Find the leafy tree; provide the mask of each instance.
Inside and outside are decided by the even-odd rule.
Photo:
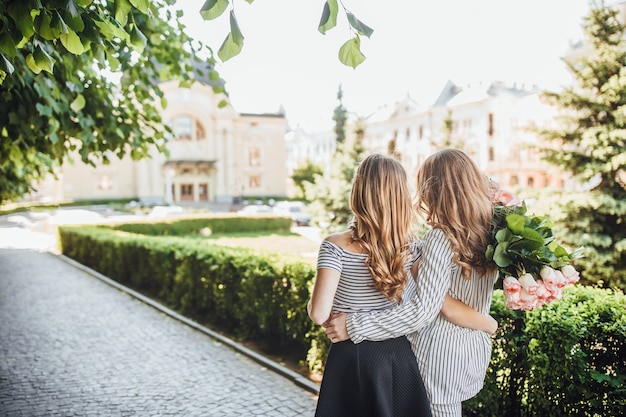
[[[306,200],[307,200],[306,190],[309,184],[314,184],[319,176],[323,175],[323,170],[320,166],[315,164],[309,160],[307,160],[302,164],[295,169],[291,177],[299,191],[300,196]]]
[[[318,27],[318,31],[323,34],[336,27],[340,3],[344,11],[348,23],[351,38],[341,46],[338,55],[340,62],[347,66],[355,68],[363,62],[365,58],[360,49],[361,41],[361,36],[370,37],[374,30],[362,22],[340,2],[336,0],[325,0],[320,21]],[[229,16],[230,31],[221,45],[218,52],[218,57],[224,62],[239,54],[243,48],[245,37],[238,23],[234,7],[234,0],[206,0],[200,11],[201,16],[206,20],[213,20],[223,15],[229,5],[232,5]],[[244,0],[250,4],[255,0]]]
[[[147,156],[153,147],[163,151],[168,131],[161,121],[159,107],[166,105],[158,80],[180,79],[188,84],[201,71],[214,83],[214,92],[224,92],[223,82],[212,66],[215,62],[211,50],[185,35],[182,23],[171,24],[183,11],[172,11],[173,0],[0,0],[0,202],[14,199],[33,190],[32,184],[55,170],[70,153],[77,150],[83,162],[92,164],[108,162],[110,158],[128,155],[136,159]],[[107,73],[118,74],[120,81],[113,81]],[[203,54],[209,57],[203,60],[197,57]]]
[[[564,227],[562,239],[572,247],[584,246],[585,257],[576,262],[584,269],[583,277],[610,286],[626,288],[626,172],[624,168],[626,164],[626,55],[625,26],[619,19],[618,10],[606,8],[602,2],[594,5],[585,20],[585,29],[587,53],[566,63],[576,82],[561,92],[545,92],[545,99],[563,110],[562,122],[559,128],[540,130],[541,135],[552,145],[541,149],[547,161],[571,173],[589,191],[563,197],[562,215],[558,220]]]

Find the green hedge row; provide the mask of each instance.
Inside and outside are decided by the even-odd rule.
[[[308,363],[310,369],[322,371],[329,344],[324,332],[309,320],[306,307],[315,273],[314,267],[295,258],[256,254],[249,250],[220,247],[201,240],[170,236],[143,236],[128,231],[140,231],[145,226],[126,225],[114,228],[65,226],[59,229],[60,241],[64,254],[128,286],[157,299],[169,307],[199,322],[225,329],[241,340],[265,341],[274,353],[290,352]],[[565,290],[563,299],[529,312],[506,309],[502,292],[496,290],[491,312],[501,325],[493,340],[493,356],[484,387],[478,395],[464,404],[464,416],[528,417],[533,416],[621,416],[626,406],[626,298],[622,292],[578,286]],[[162,234],[176,234],[167,227],[184,228],[181,224],[174,226],[163,225]]]
[[[578,286],[565,290],[563,299],[529,312],[515,311],[506,308],[502,292],[497,290],[492,305],[492,315],[499,321],[499,329],[493,340],[493,354],[484,387],[478,395],[463,405],[467,416],[529,417],[540,416],[582,416],[599,417],[624,415],[626,408],[626,297],[620,291]]]

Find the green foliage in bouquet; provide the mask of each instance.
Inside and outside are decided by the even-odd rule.
[[[554,269],[559,269],[569,264],[576,258],[581,256],[582,247],[570,253],[556,241],[552,230],[553,224],[548,218],[536,215],[527,215],[527,209],[525,203],[513,206],[494,205],[494,214],[492,222],[491,241],[486,250],[486,257],[497,265],[502,277],[511,276],[518,277],[526,273],[538,277],[542,268],[548,266]]]

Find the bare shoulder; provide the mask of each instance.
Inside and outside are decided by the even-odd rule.
[[[339,232],[332,234],[323,239],[334,244],[341,247],[345,247],[347,244],[351,243],[350,235],[350,231],[348,229],[347,231]]]
[[[336,245],[345,250],[356,253],[364,253],[363,249],[357,244],[352,241],[350,229],[345,231],[336,233],[330,235],[325,238],[325,240]]]

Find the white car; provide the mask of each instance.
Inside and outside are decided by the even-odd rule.
[[[244,207],[240,210],[237,211],[237,215],[244,216],[265,215],[274,213],[271,207],[267,205],[260,205],[254,204],[256,205],[249,205]]]
[[[306,211],[306,207],[304,203],[300,202],[279,202],[274,206],[273,210],[275,214],[283,216],[291,217],[297,226],[309,226],[312,216]]]

